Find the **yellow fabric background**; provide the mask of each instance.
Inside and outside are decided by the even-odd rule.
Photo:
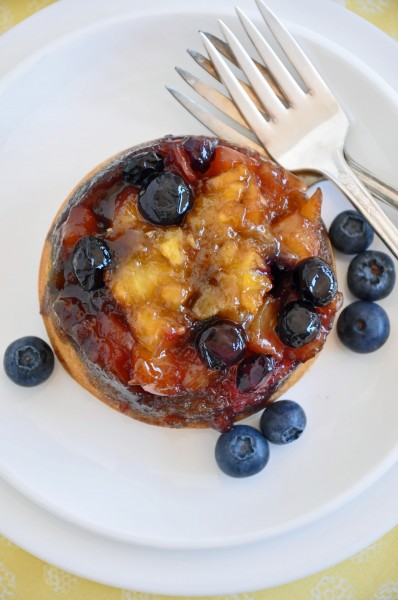
[[[314,575],[287,585],[261,591],[225,596],[211,597],[224,600],[398,600],[398,526],[392,531],[351,558],[335,566]],[[0,600],[108,600],[155,600],[163,597],[104,586],[75,576],[42,561],[19,548],[4,537],[0,536]],[[398,40],[398,0],[344,0],[347,7],[367,19]],[[0,34],[23,19],[51,3],[55,0],[0,0]]]

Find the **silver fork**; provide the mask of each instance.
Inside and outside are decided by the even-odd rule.
[[[281,100],[232,32],[220,20],[220,26],[229,47],[259,100],[254,101],[240,83],[213,44],[205,34],[201,33],[205,46],[221,80],[247,123],[269,155],[287,169],[293,171],[309,170],[321,173],[336,183],[360,212],[364,215],[394,255],[398,258],[398,232],[396,228],[348,166],[343,153],[345,139],[349,128],[348,118],[327,86],[296,42],[261,0],[256,1],[266,23],[304,84],[305,89],[298,84],[254,25],[242,11],[237,8],[238,15],[250,39],[287,102]],[[247,141],[246,135],[238,134]]]
[[[232,127],[199,104],[177,90],[166,86],[172,95],[197,119],[202,123],[219,138],[226,139],[238,145],[249,147],[259,152],[265,151],[254,139],[239,111],[231,99],[184,69],[176,67],[177,71],[190,86],[211,104],[243,129],[243,134],[237,131],[236,126]],[[398,210],[398,190],[392,186],[384,182],[373,173],[354,160],[345,148],[344,155],[349,165],[373,196],[392,207]],[[188,49],[190,56],[209,74],[217,80],[221,81],[219,76],[211,61],[200,53],[196,51]],[[227,43],[214,35],[207,33],[205,35],[210,39],[220,53],[237,66],[239,66]],[[275,92],[280,98],[282,102],[286,103],[286,99],[270,77],[269,73],[260,62],[253,60],[255,64],[269,81]],[[322,180],[324,176],[311,172],[298,172],[308,185],[312,185]],[[252,89],[246,82],[239,81],[259,109],[264,110]]]

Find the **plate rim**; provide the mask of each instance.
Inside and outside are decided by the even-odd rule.
[[[394,455],[390,457],[386,461],[385,467],[383,468],[382,473],[378,474],[374,479],[367,484],[359,484],[353,487],[358,487],[360,493],[375,481],[379,477],[384,473],[390,468],[397,458],[395,455],[395,449],[394,451]],[[376,73],[350,52],[345,50],[344,54],[349,53],[352,57],[356,59],[358,63],[365,67],[375,75],[379,80],[384,82],[385,86],[398,98],[398,96],[391,86],[386,82]],[[251,535],[248,539],[241,540],[236,540],[236,542],[232,542],[229,539],[227,543],[228,546],[235,545],[239,545],[249,543],[257,539],[264,539],[263,536],[252,538],[251,539]],[[11,77],[15,69],[18,70],[21,65],[23,69],[27,65],[28,68],[31,63],[31,60],[35,57],[30,57],[32,58],[22,62],[25,63],[16,67],[10,73]],[[304,523],[300,523],[301,519],[298,519],[299,521],[295,528],[305,526],[309,522],[311,522],[315,519],[312,518],[308,520],[304,520]],[[330,509],[324,510],[319,510],[319,516],[315,518],[317,520],[323,517],[325,513],[330,514]],[[203,547],[207,548],[210,547],[225,547],[225,542],[220,544],[216,543],[209,546],[207,542]],[[168,542],[165,546],[160,545],[160,547],[174,548],[178,547],[185,548],[189,547],[184,544],[181,546],[173,544],[171,547]],[[284,533],[284,528],[279,527],[277,533],[266,536],[272,538],[279,535]],[[106,19],[99,24],[98,23],[98,27],[105,27],[108,23],[114,19]],[[341,506],[352,498],[352,494],[348,494],[351,497],[341,503],[339,502],[337,503],[331,502],[337,506],[334,510]],[[52,46],[59,47],[59,40],[53,44],[51,44],[49,49],[47,45],[44,50],[45,52],[51,50]],[[90,27],[86,27],[82,29],[79,29],[78,33],[81,35],[89,29],[93,29]],[[119,17],[115,20],[118,21],[125,20],[129,18],[129,13],[120,18]],[[135,543],[140,543],[143,545],[147,545],[152,546],[152,543],[146,544],[141,540],[135,540]],[[74,36],[73,32],[72,34],[68,34],[62,38],[66,41],[70,40],[70,35]],[[316,34],[324,40],[331,41],[323,36]],[[299,25],[300,29],[305,29],[312,34],[311,30],[307,30],[306,28]],[[77,522],[76,518],[72,516],[72,522],[75,523]],[[40,58],[40,51],[38,56],[34,59],[37,60]],[[59,509],[57,508],[55,513],[59,514]],[[79,523],[79,525],[84,527],[83,523]],[[39,501],[39,502],[43,507],[43,502]],[[19,484],[16,488],[21,489]],[[94,25],[93,28],[97,28],[97,25]],[[195,546],[196,549],[201,546]],[[10,480],[10,476],[6,479]],[[32,494],[28,495],[32,498]],[[289,527],[289,531],[293,528]],[[129,540],[131,543],[132,541],[130,538]],[[159,547],[158,543],[156,546]],[[48,509],[48,503],[47,506]]]
[[[187,597],[205,595],[246,593],[288,584],[320,572],[344,560],[348,559],[393,529],[398,523],[394,499],[398,492],[398,465],[396,465],[373,486],[352,502],[324,519],[305,528],[280,537],[278,541],[280,557],[275,554],[275,542],[266,542],[240,547],[210,551],[211,557],[206,572],[214,573],[214,567],[218,560],[232,576],[224,576],[213,581],[203,576],[203,556],[210,554],[202,550],[181,552],[168,550],[143,548],[108,539],[74,526],[50,513],[25,497],[0,477],[0,517],[0,524],[6,536],[24,550],[35,555],[43,561],[81,577],[105,585],[151,594],[164,594]],[[337,543],[338,555],[331,548],[330,537],[343,530],[345,531],[344,545]],[[184,580],[181,560],[197,569],[195,575],[190,572],[188,581]],[[159,571],[153,569],[154,564],[159,565],[163,560],[167,568],[167,575],[159,579]],[[274,568],[262,569],[251,563],[251,558],[269,566],[275,561]],[[130,569],[133,560],[141,562],[141,569]],[[298,564],[296,555],[305,556],[305,566]],[[230,569],[231,557],[235,555],[237,569]],[[13,512],[18,513],[17,519],[4,518]],[[100,551],[102,564],[96,569]],[[380,501],[384,503],[384,511],[379,510]],[[352,533],[347,537],[347,522]],[[296,551],[303,547],[307,548],[305,553]],[[120,557],[125,563],[119,572],[121,562]],[[119,559],[115,562],[115,552]],[[369,522],[373,528],[370,533]],[[105,559],[112,555],[112,560]]]

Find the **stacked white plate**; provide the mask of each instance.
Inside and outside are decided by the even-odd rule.
[[[100,403],[83,390],[58,366],[49,381],[33,390],[16,387],[0,373],[0,531],[31,552],[60,567],[101,582],[142,591],[181,595],[225,593],[268,587],[302,577],[345,558],[397,524],[396,498],[398,491],[398,453],[395,349],[398,343],[397,290],[382,302],[390,317],[392,333],[386,345],[374,355],[355,355],[343,347],[333,333],[315,365],[288,395],[303,404],[309,420],[305,435],[289,447],[272,447],[269,465],[260,475],[246,480],[232,480],[218,470],[213,457],[217,432],[156,428],[131,420]],[[62,0],[14,28],[0,39],[0,63],[1,267],[1,352],[16,337],[33,334],[45,337],[36,295],[38,265],[43,241],[57,209],[74,185],[93,167],[121,149],[168,133],[207,133],[165,90],[165,84],[185,88],[172,68],[177,64],[202,75],[185,52],[186,48],[201,49],[197,30],[217,32],[217,17],[221,17],[241,34],[231,1],[150,1]],[[269,2],[301,41],[349,113],[353,123],[348,144],[352,156],[398,188],[398,176],[392,160],[398,153],[398,80],[396,43],[361,19],[326,0],[274,0]],[[348,207],[346,200],[325,183],[324,219],[328,225],[335,214]],[[340,287],[350,301],[344,278],[349,259],[337,256]],[[239,4],[257,20],[254,2],[245,0]],[[388,211],[397,224],[398,215]],[[248,421],[257,425],[258,416]]]

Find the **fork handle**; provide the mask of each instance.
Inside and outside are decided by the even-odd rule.
[[[344,154],[346,160],[348,164],[361,181],[371,193],[373,196],[392,207],[398,210],[398,190],[386,183],[382,181],[374,174],[363,166],[358,163],[345,151]]]
[[[351,202],[356,209],[364,216],[375,231],[398,260],[398,230],[391,220],[376,202],[368,191],[351,169],[347,163],[342,152],[336,152],[329,163],[322,166],[322,172],[338,186]]]

